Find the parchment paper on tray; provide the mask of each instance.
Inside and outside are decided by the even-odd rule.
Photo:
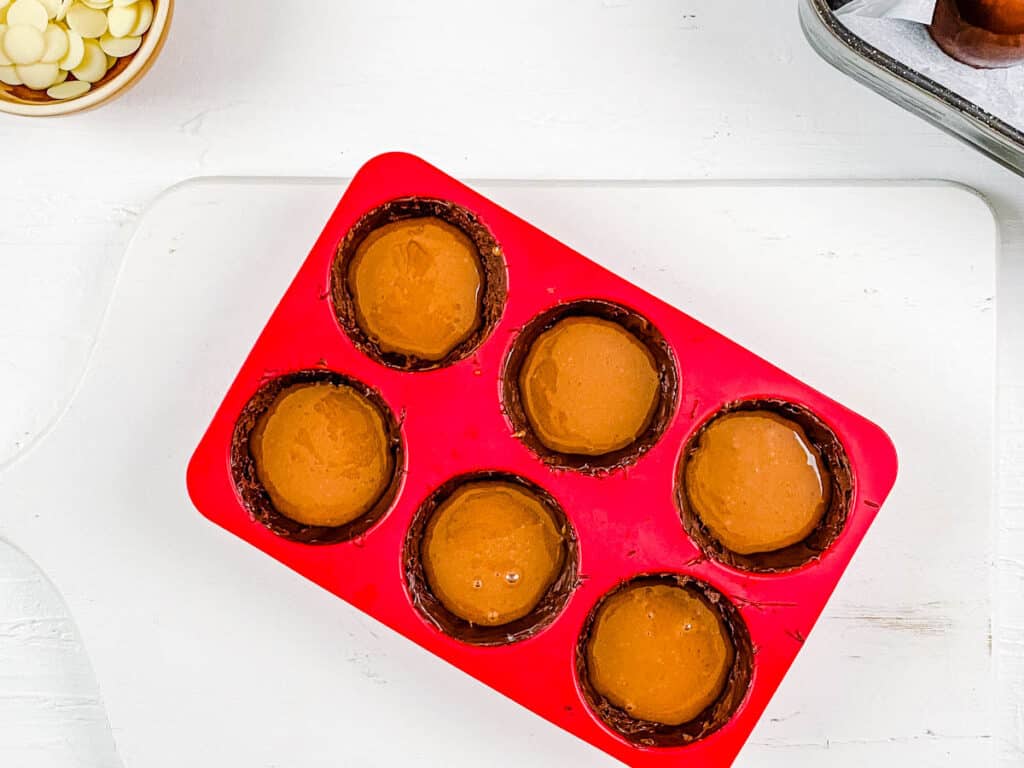
[[[1000,69],[976,69],[955,60],[942,51],[931,38],[927,28],[935,7],[935,0],[852,0],[836,11],[837,18],[852,32],[868,43],[971,101],[994,116],[1024,131],[1024,65]]]

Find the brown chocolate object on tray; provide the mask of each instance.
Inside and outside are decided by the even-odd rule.
[[[703,739],[729,722],[745,698],[752,679],[755,653],[747,628],[737,608],[716,589],[705,583],[681,574],[667,574],[642,575],[620,584],[604,596],[590,612],[578,639],[576,650],[576,670],[579,683],[588,704],[603,722],[633,744],[643,747],[678,747]],[[677,586],[686,589],[718,614],[732,644],[733,663],[723,691],[716,700],[695,718],[679,725],[665,725],[635,718],[610,702],[596,690],[590,680],[587,668],[587,648],[595,621],[604,601],[624,590],[640,587],[659,585]]]
[[[551,468],[575,470],[590,474],[602,474],[633,464],[658,441],[672,419],[678,400],[679,376],[671,348],[658,330],[639,313],[616,304],[598,299],[586,299],[559,305],[537,316],[521,330],[505,363],[502,375],[503,406],[517,436]],[[596,456],[558,452],[547,447],[534,431],[524,405],[520,384],[520,374],[534,344],[539,337],[562,320],[574,317],[593,317],[619,324],[643,343],[651,354],[657,367],[659,384],[658,399],[646,428],[630,445]]]
[[[937,0],[929,31],[936,44],[951,57],[976,68],[1004,68],[1024,63],[1024,3],[1020,0]]]
[[[424,197],[405,197],[389,201],[364,214],[349,230],[339,245],[331,269],[331,298],[338,323],[363,353],[389,367],[412,371],[430,370],[446,366],[468,357],[491,333],[501,317],[507,295],[507,272],[501,249],[491,232],[474,213],[451,202]],[[386,350],[368,334],[360,324],[351,282],[350,269],[360,245],[373,231],[391,223],[415,218],[435,218],[458,229],[472,241],[480,257],[482,273],[482,287],[479,298],[479,323],[470,335],[439,360],[424,359],[415,355]]]
[[[676,497],[684,527],[687,533],[709,558],[741,570],[764,573],[775,573],[794,569],[816,559],[832,545],[844,527],[853,493],[854,479],[844,450],[832,430],[806,408],[781,400],[758,399],[734,402],[722,408],[694,433],[683,452],[676,473]],[[799,425],[817,451],[826,469],[831,484],[828,506],[820,522],[803,540],[775,551],[743,554],[730,550],[717,539],[693,510],[686,489],[686,462],[698,450],[703,431],[719,417],[741,411],[765,411],[777,414]]]
[[[230,459],[231,471],[239,497],[253,518],[277,534],[287,539],[308,544],[331,544],[352,539],[365,532],[378,522],[389,509],[397,494],[403,469],[403,452],[399,425],[391,411],[376,391],[359,381],[335,372],[323,370],[305,370],[271,379],[253,395],[237,421],[232,438]],[[383,417],[387,430],[391,455],[392,476],[384,491],[369,510],[354,520],[339,526],[319,526],[307,525],[291,518],[276,509],[267,491],[259,478],[250,447],[250,438],[260,418],[275,401],[282,391],[297,384],[313,384],[327,383],[351,388],[369,400]]]
[[[504,645],[533,637],[553,622],[559,615],[577,585],[578,559],[576,534],[561,507],[551,494],[539,486],[519,476],[499,471],[481,471],[455,477],[443,484],[426,499],[415,514],[406,537],[403,556],[406,584],[411,601],[424,619],[439,630],[467,644],[486,646]],[[427,526],[435,511],[457,490],[467,483],[493,481],[521,487],[542,502],[562,533],[565,551],[560,571],[538,604],[523,617],[502,625],[486,626],[471,623],[453,613],[434,594],[427,579],[423,559],[423,541]]]

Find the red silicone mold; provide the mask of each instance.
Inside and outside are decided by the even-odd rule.
[[[390,153],[373,159],[356,175],[236,377],[190,461],[187,480],[190,496],[203,515],[435,654],[550,721],[630,765],[654,768],[673,765],[727,766],[732,763],[783,678],[896,479],[897,462],[891,442],[878,427],[677,310],[604,269],[416,157]],[[496,327],[471,356],[438,370],[411,372],[385,366],[362,353],[338,324],[330,296],[331,268],[339,243],[362,215],[388,201],[410,195],[451,201],[476,214],[501,246],[507,270],[507,302]],[[839,439],[851,468],[852,489],[844,527],[829,548],[802,567],[780,573],[750,573],[707,558],[684,530],[676,497],[677,464],[691,436],[725,405],[746,399],[787,401],[814,413]],[[407,532],[420,505],[448,479],[485,469],[515,474],[547,490],[559,502],[578,537],[578,583],[561,612],[544,630],[520,642],[488,647],[469,645],[439,631],[411,603],[402,556]],[[639,747],[609,727],[586,702],[576,670],[576,646],[590,611],[614,587],[641,574],[680,573],[711,585],[730,600],[750,632],[754,663],[747,692],[730,720],[708,736],[682,747]],[[677,366],[678,388],[667,427],[658,441],[632,465],[599,475],[550,468],[516,436],[503,407],[502,371],[518,332],[537,316],[564,302],[596,298],[628,307],[652,322],[669,344]],[[338,372],[375,390],[399,420],[403,453],[401,479],[393,503],[376,524],[350,541],[325,545],[303,544],[281,537],[249,515],[233,479],[230,454],[236,422],[257,390],[277,376],[312,368]]]

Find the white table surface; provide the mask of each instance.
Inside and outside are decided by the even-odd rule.
[[[163,188],[197,175],[349,175],[369,156],[394,147],[417,152],[460,177],[675,179],[874,178],[947,178],[972,186],[987,197],[1000,219],[1003,251],[999,267],[1000,515],[993,585],[1000,608],[993,625],[993,646],[1001,684],[1014,687],[1015,706],[1005,707],[996,734],[1013,734],[1024,717],[1024,604],[1024,265],[1024,181],[829,68],[804,43],[792,4],[777,0],[567,0],[561,3],[385,2],[226,0],[216,3],[180,3],[168,46],[153,72],[127,97],[93,113],[52,122],[0,117],[3,154],[0,193],[0,461],[14,461],[59,415],[75,388],[92,346],[126,242],[141,211]],[[72,627],[45,583],[14,550],[0,552],[0,746],[29,766],[112,765],[93,691],[81,664]],[[999,743],[1003,755],[1020,762],[1024,744]],[[94,757],[81,758],[84,743]]]

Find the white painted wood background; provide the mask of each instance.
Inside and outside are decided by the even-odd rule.
[[[988,197],[1000,218],[1003,249],[1000,267],[1000,510],[994,590],[1000,600],[992,637],[1001,682],[1019,681],[1024,635],[1024,182],[828,68],[803,42],[792,5],[781,0],[568,0],[564,3],[378,2],[227,0],[214,4],[181,2],[167,50],[152,74],[126,99],[87,115],[51,122],[1,118],[0,216],[0,460],[13,460],[55,420],[81,376],[127,240],[141,211],[161,189],[197,174],[348,175],[367,157],[389,147],[417,151],[462,177],[541,178],[949,178],[972,185]],[[76,766],[67,747],[93,739],[104,767],[102,722],[70,623],[46,584],[13,549],[0,556],[0,762],[5,765]],[[1021,762],[1024,689],[1014,683],[998,730],[1019,740],[997,745],[1010,765]]]

